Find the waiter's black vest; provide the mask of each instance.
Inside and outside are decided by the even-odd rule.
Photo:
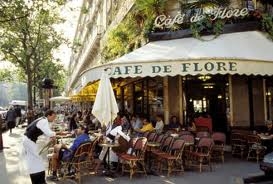
[[[34,121],[28,126],[24,135],[25,135],[31,140],[36,143],[37,140],[40,135],[44,135],[43,134],[42,130],[41,130],[36,126],[39,121],[45,118],[46,117],[41,117],[43,118],[39,118]]]

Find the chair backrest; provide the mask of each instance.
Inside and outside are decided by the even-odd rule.
[[[184,149],[185,143],[185,141],[181,139],[178,139],[174,140],[174,141],[171,147],[170,148],[169,153],[174,156],[177,158],[175,159],[182,158],[182,154]]]
[[[146,151],[147,139],[146,137],[141,137],[137,139],[134,145],[133,149],[131,153],[132,154],[138,157],[139,158],[144,158],[145,152]]]
[[[143,137],[149,138],[148,137],[150,133],[148,130],[147,132],[145,132],[143,133]]]
[[[250,145],[256,143],[261,143],[261,138],[257,135],[247,135],[246,140],[247,138],[247,143]]]
[[[172,136],[167,136],[169,137],[166,137],[163,141],[161,145],[160,150],[167,152],[168,152],[171,146],[174,139]]]
[[[180,139],[184,140],[186,143],[194,143],[194,137],[191,133],[191,135],[184,135],[180,136]]]
[[[189,131],[184,131],[186,130],[182,131],[178,133],[180,136],[185,135],[191,135],[193,134]]]
[[[201,138],[208,137],[206,138],[210,137],[210,133],[206,131],[199,131],[201,132],[197,132],[196,135],[197,138]]]
[[[92,142],[90,141],[86,141],[88,142],[81,143],[81,144],[76,150],[72,159],[72,162],[79,162],[88,160],[90,155],[89,154],[89,153],[92,148]]]
[[[148,136],[147,138],[149,142],[151,142],[155,141],[157,134],[155,132],[151,132]]]
[[[245,133],[233,132],[232,131],[231,138],[231,145],[236,144],[246,144],[247,140],[246,139],[246,135]]]
[[[162,142],[164,139],[165,135],[163,134],[159,134],[161,135],[158,135],[155,141],[155,142],[162,143]]]
[[[220,132],[214,132],[212,135],[212,139],[213,139],[215,144],[225,144],[226,142],[226,135],[224,133]]]
[[[203,153],[208,154],[211,152],[212,147],[214,144],[214,142],[212,138],[208,138],[204,137],[200,139],[198,143],[197,148],[198,151]]]

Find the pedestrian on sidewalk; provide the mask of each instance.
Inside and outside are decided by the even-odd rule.
[[[32,184],[46,184],[45,177],[45,169],[42,157],[39,155],[38,151],[38,147],[36,143],[38,137],[44,134],[45,135],[55,141],[55,137],[56,133],[51,130],[49,126],[49,122],[53,122],[56,117],[56,113],[52,110],[47,110],[44,117],[39,118],[32,122],[27,128],[23,138],[23,156],[26,162],[26,164],[28,171],[29,172]]]
[[[16,105],[14,109],[16,117],[16,126],[17,128],[20,123],[22,115],[20,106],[18,105]]]
[[[12,129],[15,128],[16,122],[16,112],[14,110],[13,106],[10,106],[8,111],[7,112],[5,120],[7,121],[8,129],[10,130],[10,134],[12,133]]]

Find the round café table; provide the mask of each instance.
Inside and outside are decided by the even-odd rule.
[[[148,172],[146,173],[152,175],[157,175],[155,176],[159,175],[153,171],[151,167],[152,166],[151,162],[152,156],[151,157],[152,150],[153,148],[157,148],[161,146],[161,144],[157,142],[147,142],[147,147],[149,148],[148,151],[148,155],[147,155],[149,160],[148,161],[149,165],[148,169],[149,168]]]
[[[111,142],[107,142],[105,143],[100,143],[99,146],[107,148],[106,154],[105,156],[107,159],[107,172],[104,174],[111,177],[114,177],[113,173],[111,172],[110,161],[110,150],[114,147],[118,147],[119,145],[119,143]]]

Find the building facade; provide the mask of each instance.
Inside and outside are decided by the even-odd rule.
[[[252,127],[263,125],[265,120],[273,118],[273,103],[272,99],[273,89],[273,42],[267,38],[266,33],[260,30],[260,26],[257,22],[252,20],[252,16],[256,16],[257,10],[272,15],[272,4],[262,4],[258,1],[232,0],[229,5],[222,7],[195,8],[183,11],[178,0],[171,0],[164,4],[164,13],[154,17],[153,22],[154,29],[149,32],[148,39],[139,41],[138,49],[131,49],[125,56],[117,55],[116,58],[108,61],[103,57],[111,32],[135,10],[136,2],[132,0],[103,0],[91,1],[85,0],[83,4],[74,41],[74,50],[69,67],[69,78],[67,89],[70,95],[77,95],[87,91],[86,96],[94,96],[95,90],[88,91],[87,89],[96,86],[102,72],[106,71],[111,78],[120,110],[140,114],[149,115],[152,119],[157,114],[162,114],[167,125],[171,116],[177,116],[182,124],[187,125],[196,114],[202,112],[208,112],[213,120],[213,130],[227,132],[230,127]],[[225,24],[222,27],[220,36],[213,36],[201,30],[194,39],[194,28],[202,20],[201,16],[207,12],[211,13],[209,18],[225,20]],[[183,26],[191,22],[191,31]],[[195,1],[186,1],[190,3],[193,7]],[[132,19],[141,23],[141,19]],[[240,22],[246,17],[246,22]]]

